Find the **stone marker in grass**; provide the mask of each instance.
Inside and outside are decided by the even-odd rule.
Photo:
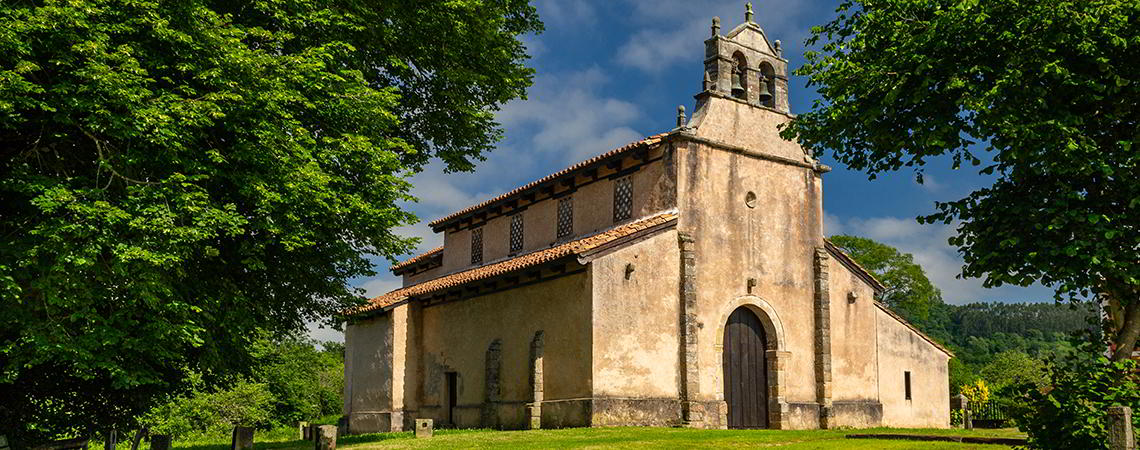
[[[254,427],[247,427],[239,426],[234,428],[231,444],[231,450],[252,450],[254,438]]]
[[[316,434],[315,445],[315,450],[335,450],[337,437],[337,426],[331,425],[323,425],[318,427]]]
[[[433,436],[433,419],[415,419],[415,438],[429,438]]]

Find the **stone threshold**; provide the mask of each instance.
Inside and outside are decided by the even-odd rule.
[[[1027,445],[1027,439],[1021,438],[981,437],[938,435],[891,434],[849,434],[845,436],[848,439],[870,439],[893,440],[935,441],[980,444],[993,444],[1015,446],[1022,446]]]

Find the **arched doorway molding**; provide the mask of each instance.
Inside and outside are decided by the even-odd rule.
[[[736,298],[722,309],[716,333],[715,349],[718,359],[715,369],[718,377],[715,384],[717,398],[722,404],[721,411],[727,411],[724,389],[724,375],[722,365],[724,354],[724,329],[733,311],[740,307],[746,307],[758,317],[767,337],[767,349],[766,353],[767,365],[767,379],[768,425],[770,429],[785,429],[784,419],[787,415],[788,407],[783,395],[786,389],[785,365],[790,355],[784,333],[784,328],[778,314],[771,304],[760,297],[749,295]]]

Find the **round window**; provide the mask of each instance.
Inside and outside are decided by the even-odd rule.
[[[747,207],[752,208],[756,207],[756,201],[757,197],[754,192],[749,191],[745,197],[745,202]]]

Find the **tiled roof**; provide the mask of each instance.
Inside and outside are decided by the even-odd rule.
[[[886,286],[872,273],[863,267],[845,252],[829,240],[825,239],[825,246],[832,254],[838,258],[849,267],[856,271],[858,275],[870,284],[878,292],[886,290]]]
[[[534,266],[564,257],[583,253],[637,232],[672,222],[677,219],[677,212],[668,211],[629,223],[617,226],[583,238],[540,250],[422,282],[418,284],[398,289],[372,299],[369,304],[352,313],[359,314],[377,310],[399,303],[411,297],[432,293]]]
[[[395,264],[389,267],[389,271],[395,272],[399,270],[421,261],[427,258],[442,252],[443,247],[441,246],[428,251]]]
[[[951,357],[955,357],[954,353],[927,335],[911,324],[901,316],[892,310],[887,306],[877,301],[874,301],[875,306],[893,318],[931,344]]]
[[[670,133],[662,133],[643,139],[609,151],[570,166],[564,169],[514,189],[506,193],[472,206],[463,209],[429,223],[433,229],[444,223],[468,213],[487,207],[497,202],[502,201],[543,184],[617,155],[637,149],[645,148],[658,143]]]

